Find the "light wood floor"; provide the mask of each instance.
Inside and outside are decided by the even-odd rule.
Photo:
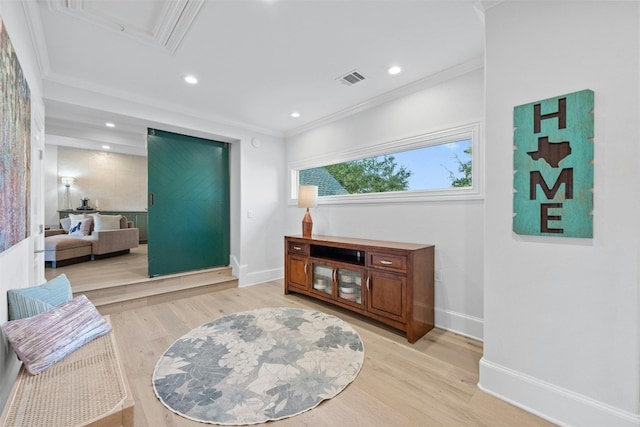
[[[45,267],[45,276],[48,281],[64,272],[72,284],[84,284],[101,285],[105,287],[127,283],[137,282],[148,279],[148,244],[141,244],[136,248],[131,249],[129,254],[120,255],[112,257],[83,262],[53,269],[49,267]]]
[[[437,328],[411,346],[405,338],[389,328],[305,297],[296,295],[284,295],[281,280],[249,287],[229,289],[111,314],[111,319],[122,358],[135,400],[135,426],[174,427],[204,425],[174,414],[165,408],[155,396],[151,381],[155,364],[166,349],[177,339],[195,327],[225,314],[257,308],[286,306],[320,310],[337,316],[350,323],[361,334],[365,349],[365,363],[358,377],[338,396],[301,415],[268,424],[282,426],[543,426],[552,424],[478,390],[478,364],[482,354],[482,343]]]

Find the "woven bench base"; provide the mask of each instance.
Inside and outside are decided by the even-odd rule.
[[[38,375],[31,375],[22,367],[19,373],[1,418],[2,426],[18,427],[96,425],[133,425],[133,398],[127,391],[126,381],[119,362],[112,332],[88,343],[46,371]]]

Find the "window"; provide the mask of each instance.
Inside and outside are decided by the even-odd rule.
[[[467,199],[480,197],[480,151],[478,133],[478,124],[467,126],[390,142],[345,153],[333,153],[331,162],[322,159],[291,166],[291,204],[297,197],[297,185],[317,185],[319,189],[320,203],[341,203],[401,201],[462,198]]]

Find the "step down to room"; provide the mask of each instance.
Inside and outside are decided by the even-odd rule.
[[[238,286],[238,279],[232,275],[231,267],[221,267],[170,275],[158,276],[125,284],[112,285],[107,287],[103,285],[72,285],[74,296],[84,293],[102,314],[108,314],[149,305],[230,288]]]

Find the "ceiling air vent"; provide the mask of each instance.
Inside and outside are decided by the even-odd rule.
[[[365,79],[365,78],[359,71],[355,70],[347,74],[338,78],[337,80],[344,84],[348,86],[350,86],[359,82]]]

